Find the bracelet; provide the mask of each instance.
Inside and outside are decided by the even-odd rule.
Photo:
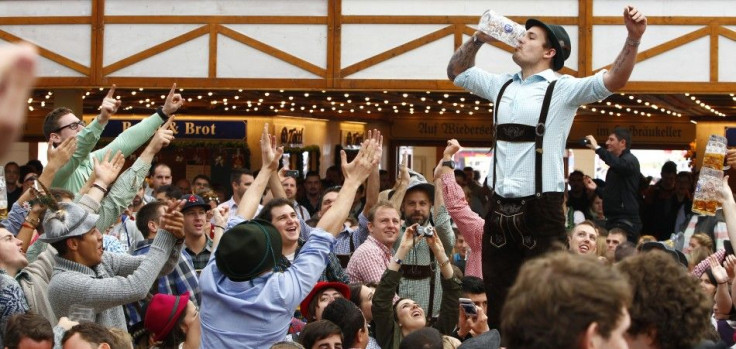
[[[727,284],[729,282],[727,281],[720,283],[716,283],[719,285],[723,284]]]
[[[26,222],[34,227],[34,228],[38,226],[40,222],[40,219],[38,218],[33,218],[26,216],[25,218],[25,222]]]
[[[225,230],[225,227],[223,226],[218,225],[214,225],[215,228],[219,228],[223,230]]]
[[[443,262],[438,266],[441,268],[450,263],[450,259],[449,258],[445,261]]]
[[[98,189],[100,190],[105,194],[107,194],[107,189],[96,183],[93,183],[93,187]]]
[[[21,226],[27,228],[32,229],[32,230],[36,229],[36,226],[34,226],[31,224],[27,222],[23,222]]]
[[[158,107],[156,110],[156,112],[159,116],[164,122],[168,120],[169,116],[164,113],[162,107]]]
[[[640,41],[636,41],[632,39],[627,37],[626,40],[625,44],[628,45],[636,47],[638,47],[640,43]]]

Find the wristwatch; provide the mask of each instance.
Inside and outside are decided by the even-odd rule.
[[[454,170],[456,166],[456,163],[452,160],[448,160],[450,161],[444,161],[442,162],[442,166],[445,166],[450,168]]]
[[[393,258],[393,261],[399,265],[402,265],[403,260],[402,262],[402,260],[397,258]]]

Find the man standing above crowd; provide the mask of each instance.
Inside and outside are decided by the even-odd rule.
[[[176,93],[176,84],[174,84],[163,105],[152,115],[126,130],[118,136],[109,144],[103,148],[92,152],[100,137],[106,124],[112,115],[116,113],[122,102],[115,98],[115,85],[109,90],[100,107],[100,113],[88,126],[75,115],[72,110],[63,107],[55,109],[47,115],[44,121],[43,130],[45,138],[56,147],[69,137],[77,137],[77,148],[71,160],[57,172],[52,186],[63,188],[75,193],[80,190],[89,177],[93,170],[93,164],[90,155],[96,157],[100,160],[107,151],[114,153],[118,150],[122,151],[124,157],[129,156],[150,138],[158,128],[164,122],[183,105],[183,99],[180,94]]]
[[[572,51],[569,37],[563,26],[546,24],[536,19],[526,21],[526,35],[520,39],[512,57],[522,70],[515,74],[491,74],[475,67],[475,55],[484,44],[496,40],[479,31],[455,52],[448,65],[448,77],[456,84],[495,103],[494,127],[495,131],[493,163],[487,181],[494,192],[484,230],[483,271],[489,297],[489,323],[493,329],[500,324],[500,312],[508,287],[512,284],[523,261],[547,251],[551,245],[565,240],[565,220],[562,210],[565,181],[562,155],[577,108],[581,105],[606,98],[613,92],[624,87],[634,67],[637,49],[647,24],[645,16],[634,7],[628,6],[624,8],[623,18],[628,34],[621,52],[609,70],[603,70],[593,76],[580,78],[557,74]]]
[[[600,147],[592,135],[585,136],[589,142],[587,146],[594,151],[609,167],[606,177],[606,187],[598,191],[603,200],[603,208],[606,219],[606,229],[620,228],[626,231],[628,240],[635,243],[637,242],[642,225],[640,217],[638,196],[641,173],[638,159],[630,152],[631,138],[629,130],[617,126],[609,136],[605,144],[607,149]],[[585,178],[586,186],[590,189],[597,190],[597,185],[589,178]]]

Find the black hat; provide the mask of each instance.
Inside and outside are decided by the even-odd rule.
[[[553,59],[553,70],[556,71],[560,70],[564,65],[564,61],[570,56],[571,50],[571,44],[569,36],[564,28],[559,25],[548,25],[536,19],[528,19],[525,25],[526,29],[536,26],[544,28],[548,34],[548,39],[556,51],[556,53]]]
[[[255,219],[238,224],[224,233],[215,252],[215,259],[217,268],[230,279],[237,282],[250,280],[264,272],[273,268],[282,255],[282,239],[277,229],[269,222],[263,220]]]
[[[185,200],[184,206],[182,207],[181,212],[184,212],[189,209],[193,207],[202,207],[206,211],[210,210],[211,206],[205,202],[203,198],[198,195],[186,194],[181,197],[182,200]]]
[[[678,262],[686,268],[688,267],[688,262],[685,255],[680,251],[670,246],[664,242],[658,241],[649,241],[651,242],[646,242],[641,245],[641,250],[642,252],[654,250],[659,250],[664,252],[668,254],[674,258],[674,260]]]

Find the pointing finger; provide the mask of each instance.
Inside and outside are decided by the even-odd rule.
[[[176,83],[173,83],[172,87],[169,93],[169,97],[173,97],[174,93],[175,95],[176,85],[177,87]]]
[[[108,91],[106,98],[114,98],[114,94],[116,89],[116,85],[114,83],[111,88]]]

